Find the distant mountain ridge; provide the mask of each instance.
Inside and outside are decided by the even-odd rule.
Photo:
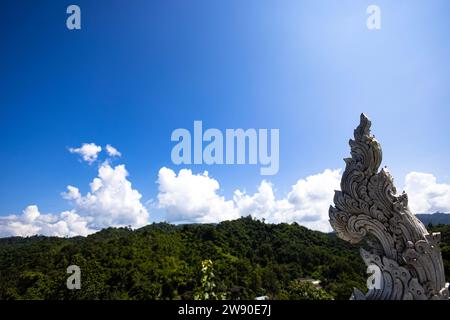
[[[433,225],[440,225],[438,224],[450,225],[450,213],[442,213],[436,212],[438,213],[428,214],[416,214],[416,217],[426,226],[431,223]]]

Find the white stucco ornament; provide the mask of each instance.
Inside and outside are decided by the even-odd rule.
[[[379,170],[382,159],[381,146],[370,132],[371,121],[362,113],[359,126],[354,131],[354,139],[350,140],[351,158],[345,158],[346,168],[341,180],[341,191],[335,191],[334,204],[329,211],[330,222],[339,237],[351,243],[359,243],[365,241],[364,249],[361,249],[361,255],[366,265],[373,270],[379,270],[375,285],[371,285],[366,294],[355,288],[351,299],[362,300],[406,300],[449,299],[449,291],[445,279],[443,261],[439,247],[440,233],[429,233],[425,227],[408,208],[408,197],[404,192],[398,196],[393,183],[393,179],[386,169]]]

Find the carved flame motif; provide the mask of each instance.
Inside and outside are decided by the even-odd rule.
[[[371,121],[362,113],[359,126],[354,131],[354,140],[350,140],[351,158],[344,159],[346,163],[346,168],[341,181],[341,191],[335,191],[334,201],[335,207],[331,206],[329,211],[330,223],[340,238],[353,243],[357,243],[366,239],[369,252],[361,248],[361,256],[367,266],[377,266],[381,271],[380,287],[371,289],[365,294],[355,288],[351,299],[448,299],[449,293],[448,286],[445,282],[444,269],[439,245],[440,233],[429,234],[424,225],[409,211],[406,192],[398,196],[393,183],[393,179],[386,169],[378,170],[382,160],[381,146],[370,133]]]

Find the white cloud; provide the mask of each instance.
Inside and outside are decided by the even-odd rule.
[[[286,222],[290,223],[295,222],[314,230],[318,230],[326,232],[331,231],[331,227],[329,223],[328,211],[329,207],[332,203],[335,190],[339,190],[341,177],[340,170],[334,170],[326,169],[324,172],[310,176],[305,179],[300,179],[292,187],[287,196],[277,200],[274,195],[273,186],[264,180],[260,185],[257,192],[251,196],[238,191],[235,191],[234,200],[241,216],[250,214],[257,218],[263,218],[269,222],[277,223]]]
[[[113,226],[125,226],[140,227],[148,223],[148,211],[142,204],[140,200],[142,196],[138,191],[132,188],[131,182],[127,179],[128,173],[124,165],[118,165],[113,168],[107,163],[103,163],[98,170],[98,177],[94,178],[90,185],[90,191],[83,197],[78,188],[71,186],[67,186],[67,192],[63,193],[64,198],[73,202],[75,206],[75,210],[81,214],[90,216],[92,219],[91,225],[98,229]]]
[[[120,157],[122,156],[121,152],[120,152],[115,148],[109,144],[106,145],[106,150],[109,156],[114,157]]]
[[[84,161],[89,162],[87,163],[91,164],[96,160],[97,160],[98,155],[102,150],[102,148],[94,143],[83,143],[81,147],[77,148],[69,148],[70,153],[75,153],[80,155]]]
[[[341,170],[334,170],[326,169],[324,172],[314,175],[308,177],[304,180],[300,179],[292,188],[292,190],[288,195],[288,201],[294,206],[295,210],[294,219],[297,221],[303,221],[305,226],[307,226],[311,223],[320,221],[320,226],[323,226],[325,221],[327,226],[329,226],[328,221],[329,218],[328,213],[329,206],[333,203],[334,191],[336,190],[340,190]],[[324,228],[316,228],[320,230]]]
[[[240,216],[246,216],[251,215],[258,218],[262,219],[271,220],[273,217],[273,212],[280,210],[280,201],[275,200],[275,197],[272,184],[264,180],[260,184],[256,193],[252,195],[248,195],[244,192],[237,190],[234,193],[233,200],[239,212]]]
[[[167,213],[167,220],[175,223],[190,222],[203,223],[227,220],[239,218],[232,201],[226,201],[223,197],[218,195],[219,185],[218,181],[209,177],[207,172],[194,175],[191,170],[183,169],[179,171],[178,175],[170,169],[164,167],[159,170],[158,180],[159,188],[158,201],[159,207],[165,209]]]
[[[450,184],[437,183],[436,177],[432,174],[416,172],[410,172],[405,179],[405,191],[407,192],[409,201],[409,206],[412,212],[417,213],[450,212]]]
[[[270,182],[263,180],[254,194],[248,194],[239,190],[235,191],[231,200],[219,195],[219,182],[206,174],[194,174],[189,170],[180,170],[178,177],[175,172],[166,168],[161,168],[158,180],[160,191],[158,195],[159,207],[166,210],[168,222],[216,222],[251,215],[256,218],[265,220],[273,223],[290,222],[296,222],[311,229],[327,232],[332,230],[329,223],[328,210],[333,200],[335,190],[340,190],[341,170],[333,170],[327,169],[322,172],[297,181],[286,196],[279,198],[275,196],[274,187]],[[405,190],[408,194],[410,208],[415,213],[450,212],[450,184],[437,183],[436,177],[431,174],[415,172],[411,172],[405,178]]]
[[[168,222],[217,222],[249,215],[275,223],[295,221],[312,229],[330,232],[331,228],[328,221],[328,209],[333,200],[334,190],[339,189],[340,177],[340,170],[326,170],[321,173],[297,181],[287,196],[276,200],[272,184],[264,180],[260,184],[256,193],[249,195],[239,190],[234,191],[233,200],[227,200],[218,194],[219,186],[218,181],[208,176],[207,172],[200,174],[192,174],[191,170],[182,169],[178,174],[167,168],[161,168],[158,179],[159,187],[158,201],[159,207],[166,210]]]
[[[164,211],[166,220],[173,223],[207,223],[231,220],[250,215],[258,219],[264,219],[269,223],[296,222],[311,229],[327,232],[332,230],[328,220],[328,209],[333,200],[334,190],[340,189],[341,170],[333,170],[327,169],[322,172],[297,181],[286,195],[277,198],[274,187],[270,182],[263,180],[253,195],[236,189],[231,200],[220,195],[220,183],[206,172],[194,175],[191,170],[183,169],[176,174],[173,170],[164,167],[159,170],[157,183],[158,191],[156,206]],[[128,178],[128,173],[124,165],[111,166],[106,160],[98,169],[98,176],[91,181],[89,191],[84,196],[77,187],[69,185],[62,196],[73,204],[73,209],[55,214],[42,214],[36,205],[28,206],[22,214],[0,217],[0,236],[28,236],[39,234],[54,236],[67,236],[86,235],[110,226],[124,226],[141,227],[148,223],[149,213],[141,201],[142,196],[132,185]],[[405,189],[409,196],[410,207],[414,213],[440,212],[450,212],[450,185],[439,183],[432,174],[412,172],[405,177]],[[82,155],[85,160],[91,163],[97,159],[99,147],[94,144],[87,148],[85,143],[81,148],[70,150]],[[120,152],[108,150],[109,145],[105,148],[111,157]]]
[[[64,211],[57,215],[49,214],[41,214],[37,206],[35,205],[31,205],[26,208],[21,215],[12,215],[4,217],[0,217],[0,236],[30,236],[38,234],[61,237],[68,236],[87,235],[95,231],[88,227],[89,217],[82,217],[73,211]]]
[[[90,191],[84,197],[77,187],[67,186],[67,192],[63,193],[63,197],[73,203],[75,208],[69,211],[64,211],[58,214],[41,214],[37,206],[33,205],[27,207],[21,215],[12,215],[0,218],[0,237],[11,236],[29,236],[39,234],[50,236],[73,236],[80,235],[84,236],[97,231],[103,228],[125,226],[140,227],[148,224],[148,210],[140,203],[141,195],[137,190],[132,188],[131,182],[127,180],[128,173],[123,165],[119,165],[113,168],[107,163],[103,163],[99,168],[98,175],[90,184]]]

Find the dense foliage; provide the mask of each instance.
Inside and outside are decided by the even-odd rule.
[[[79,237],[67,239],[48,237],[12,238],[0,239],[0,299],[192,299],[202,297],[237,299],[250,299],[265,295],[272,299],[307,299],[313,297],[319,299],[348,299],[353,287],[365,288],[365,268],[357,248],[339,239],[334,235],[311,231],[296,224],[268,224],[248,217],[215,225],[209,224],[176,226],[164,223],[153,224],[134,231],[126,228],[109,228],[85,238]],[[78,265],[81,269],[81,290],[68,290],[66,286],[67,275],[66,270],[69,265]],[[443,232],[443,255],[446,260],[446,271],[449,275],[450,247],[450,226],[440,226],[438,231]],[[318,289],[302,280],[306,278],[320,279],[322,289]]]

